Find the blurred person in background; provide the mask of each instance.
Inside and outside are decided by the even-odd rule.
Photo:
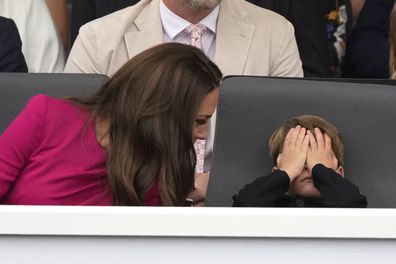
[[[389,18],[395,2],[394,0],[366,0],[361,10],[356,23],[348,36],[347,41],[345,63],[343,71],[343,77],[356,78],[389,78],[390,74],[389,69],[389,40],[390,20]]]
[[[350,1],[350,5],[348,17],[350,17],[352,18],[347,20],[350,24],[350,28],[352,28],[356,23],[359,17],[361,11],[364,5],[366,0],[348,0]]]
[[[17,25],[22,42],[22,50],[27,63],[29,72],[62,72],[65,64],[65,46],[67,43],[67,15],[66,0],[0,0],[0,15],[6,17],[13,19]]]
[[[12,19],[5,18],[0,16],[0,72],[27,72],[27,67],[25,59],[21,49],[22,43],[18,31],[17,27]]]
[[[391,79],[396,79],[396,6],[395,4],[391,13],[390,20],[390,29],[389,33],[390,37],[390,57],[389,55],[390,63],[390,71]]]
[[[78,34],[80,27],[90,21],[101,17],[128,6],[136,4],[139,0],[84,0],[71,0],[72,7],[71,10],[71,45],[73,44]]]
[[[58,31],[59,36],[66,51],[69,50],[70,46],[69,41],[70,43],[69,32],[69,11],[67,5],[67,0],[46,0],[47,5],[51,14],[53,20],[55,24]]]
[[[295,35],[301,59],[303,65],[304,77],[331,77],[330,68],[330,52],[326,32],[325,15],[325,11],[323,7],[322,1],[312,0],[295,1],[293,0],[246,0],[258,6],[259,6],[273,11],[287,18],[293,25],[295,29]]]
[[[336,77],[341,75],[341,67],[345,52],[345,41],[349,28],[347,23],[352,14],[351,10],[352,6],[356,9],[354,1],[362,1],[360,0],[324,0],[320,1],[316,0],[246,0],[256,5],[271,10],[280,14],[289,20],[294,25],[296,39],[300,55],[303,65],[304,77]]]

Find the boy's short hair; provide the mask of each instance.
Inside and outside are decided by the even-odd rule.
[[[343,155],[344,157],[344,148],[341,137],[336,127],[324,119],[318,116],[312,115],[301,115],[292,118],[288,120],[280,127],[273,133],[269,140],[269,145],[270,153],[274,166],[277,166],[277,158],[279,154],[283,152],[283,146],[285,138],[290,129],[295,127],[299,125],[309,130],[314,134],[314,129],[315,127],[319,128],[322,132],[326,134],[330,137],[333,151],[338,161],[338,166],[343,166],[344,164]]]

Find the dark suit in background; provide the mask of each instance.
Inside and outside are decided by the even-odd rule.
[[[136,4],[140,0],[71,0],[72,5],[71,34],[71,44],[73,45],[74,41],[78,35],[79,29],[82,25],[88,22],[97,18],[101,17],[128,6]]]
[[[323,1],[317,0],[246,0],[258,6],[266,8],[282,15],[292,23],[295,29],[295,35],[301,59],[303,64],[304,76],[307,77],[331,77],[331,56],[332,56],[327,37],[327,28],[325,19],[326,11],[323,5]]]
[[[343,77],[364,78],[389,78],[390,74],[389,69],[389,29],[390,21],[389,17],[394,4],[394,0],[366,0],[366,1],[362,9],[357,22],[348,37],[346,49],[345,64],[343,71]]]
[[[0,72],[27,72],[28,70],[26,62],[23,54],[21,49],[22,45],[21,39],[16,25],[12,19],[5,18],[0,16]]]

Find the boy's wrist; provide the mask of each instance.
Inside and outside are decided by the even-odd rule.
[[[280,168],[278,169],[286,173],[290,180],[291,183],[299,174],[294,173],[293,170],[291,170],[287,168]]]
[[[289,175],[283,170],[277,169],[272,172],[280,182],[284,184],[288,184],[289,185],[291,183]]]
[[[322,163],[318,163],[320,162],[317,163],[313,166],[311,171],[313,175],[317,173],[316,172],[322,168],[329,168],[327,167]]]
[[[309,169],[311,170],[311,172],[314,170],[315,166],[320,165],[318,164],[323,165],[323,163],[319,161],[314,161],[316,162],[312,162],[309,164],[307,164]]]

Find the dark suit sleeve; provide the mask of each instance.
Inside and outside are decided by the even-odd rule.
[[[345,63],[343,71],[343,77],[364,78],[389,78],[390,75],[389,70],[389,26],[390,22],[389,17],[395,0],[369,0],[371,1],[366,1],[359,16],[358,21],[348,36],[346,47]]]
[[[315,187],[320,191],[322,198],[324,207],[339,207],[362,208],[367,207],[367,200],[365,196],[360,193],[358,187],[348,180],[337,173],[332,169],[330,169],[321,164],[318,164],[313,167],[312,172]]]
[[[22,48],[22,44],[17,27],[13,20],[1,17],[0,18],[0,72],[27,72],[28,70],[24,56],[21,49]]]
[[[284,205],[281,201],[285,194],[288,190],[290,181],[288,175],[283,171],[279,170],[275,170],[275,171],[263,177],[258,178],[253,183],[247,184],[244,188],[240,190],[238,194],[233,197],[234,201],[233,206],[236,207],[281,207]]]

